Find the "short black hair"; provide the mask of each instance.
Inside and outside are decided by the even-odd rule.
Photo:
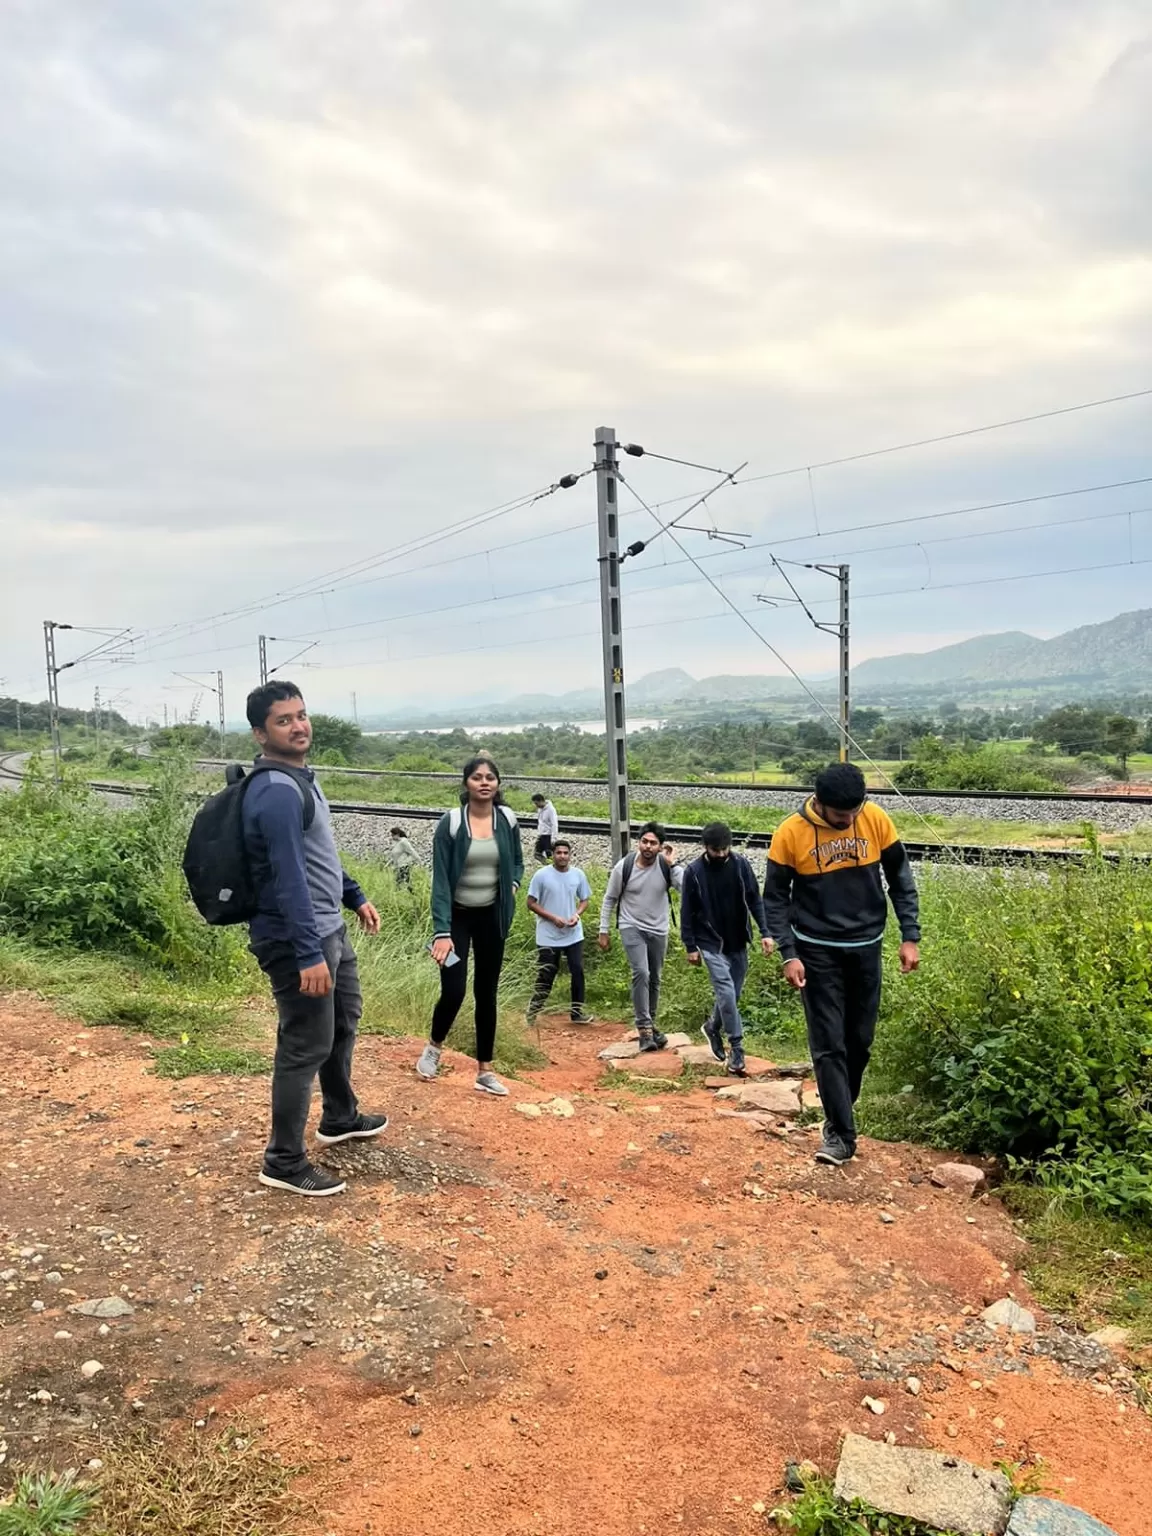
[[[571,854],[572,851],[572,844],[568,838],[564,837],[558,837],[552,841],[552,850],[554,853],[558,847],[566,847]]]
[[[648,821],[639,828],[638,839],[647,834],[654,834],[662,844],[665,840],[665,830],[663,826],[657,822],[653,821]]]
[[[393,826],[390,830],[390,836],[405,836],[404,828],[397,826]]]
[[[732,833],[729,825],[721,821],[715,821],[706,825],[702,830],[701,839],[704,846],[720,849],[730,848],[732,841]]]
[[[269,714],[274,703],[294,698],[303,698],[300,688],[288,679],[277,679],[262,684],[248,694],[246,702],[246,715],[250,726],[254,729],[264,729]]]
[[[542,793],[538,792],[531,796],[533,803],[543,803],[546,797]]]
[[[816,801],[832,809],[845,811],[859,809],[868,795],[864,775],[857,765],[847,762],[830,764],[816,775],[814,790]]]

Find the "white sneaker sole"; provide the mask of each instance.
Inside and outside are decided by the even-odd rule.
[[[479,1083],[474,1083],[474,1090],[489,1096],[498,1097],[503,1097],[508,1096],[508,1091],[506,1087],[494,1089]]]
[[[384,1125],[368,1130],[356,1130],[334,1136],[325,1135],[317,1131],[315,1139],[319,1145],[330,1146],[356,1139],[370,1139],[383,1133],[388,1127],[389,1122],[385,1117]]]
[[[282,1180],[261,1171],[258,1177],[258,1181],[265,1186],[285,1191],[299,1196],[312,1197],[324,1197],[343,1193],[346,1189],[346,1182],[341,1182],[333,1186],[325,1188],[309,1189],[303,1188],[286,1180]]]

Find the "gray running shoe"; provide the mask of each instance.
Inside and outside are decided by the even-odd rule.
[[[416,1074],[426,1080],[434,1080],[437,1076],[442,1049],[430,1041],[425,1047],[416,1065]]]
[[[474,1086],[475,1090],[481,1092],[496,1096],[508,1096],[508,1089],[493,1071],[484,1071],[477,1076]]]
[[[854,1155],[854,1150],[846,1145],[840,1138],[825,1132],[824,1138],[821,1145],[814,1155],[816,1161],[838,1167],[851,1160]]]

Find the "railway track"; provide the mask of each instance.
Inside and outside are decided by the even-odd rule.
[[[1019,845],[993,845],[944,843],[904,840],[910,857],[919,862],[950,862],[997,867],[1037,864],[1076,864],[1089,856],[1080,849],[1042,848]],[[370,802],[332,802],[329,807],[333,815],[353,815],[384,819],[435,821],[443,815],[444,806],[430,807]],[[610,837],[611,824],[607,819],[564,817],[563,830],[573,836]],[[152,787],[105,781],[88,781],[88,787],[96,792],[133,797],[148,796]],[[698,826],[665,824],[668,837],[679,844],[700,844],[702,828]],[[772,837],[769,831],[734,832],[735,846],[747,849],[767,849]],[[23,773],[10,765],[21,753],[0,757],[0,779],[20,781]],[[519,818],[524,827],[535,828],[536,818],[527,814]],[[1112,851],[1098,856],[1117,864],[1123,856]],[[455,775],[438,776],[455,782]],[[1148,855],[1131,855],[1144,862]],[[602,789],[601,781],[575,781],[593,783]],[[190,799],[202,798],[193,792]],[[641,823],[633,823],[634,831]]]
[[[929,799],[1032,803],[1055,802],[1092,805],[1152,805],[1152,794],[1132,794],[1104,791],[1047,791],[907,789],[877,788],[869,791],[870,797],[877,800],[906,800]],[[780,782],[716,781],[663,781],[643,780],[632,785],[635,790],[741,791],[754,794],[785,793],[799,797],[812,792],[812,787]],[[427,771],[416,772],[317,765],[317,772],[372,779],[426,780],[430,782],[456,784],[459,774]],[[607,789],[603,778],[565,778],[561,780],[550,774],[525,775],[504,774],[503,783],[519,786],[561,783],[573,789],[590,789],[601,795]],[[224,759],[199,759],[196,766],[208,769],[224,769]]]

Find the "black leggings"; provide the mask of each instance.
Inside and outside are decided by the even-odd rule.
[[[452,1028],[466,995],[469,952],[473,950],[476,1056],[479,1062],[490,1062],[494,1055],[497,1018],[497,992],[504,954],[505,941],[500,929],[498,905],[494,903],[481,909],[453,905],[450,931],[458,963],[441,967],[441,993],[433,1011],[431,1037],[435,1044],[442,1044]]]

